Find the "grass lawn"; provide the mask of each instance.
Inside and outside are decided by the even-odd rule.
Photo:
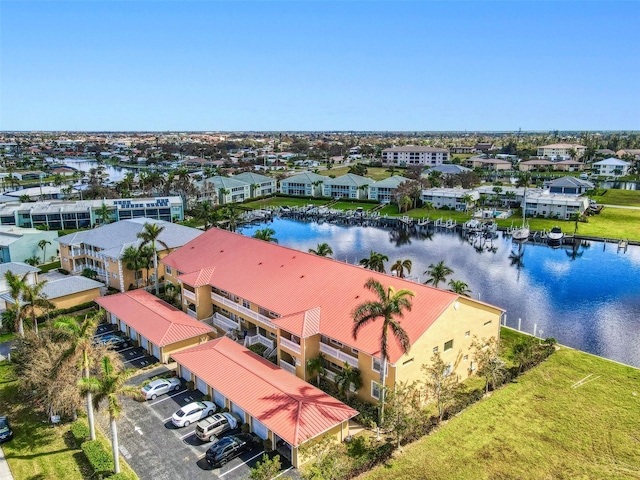
[[[17,334],[14,332],[10,332],[6,333],[0,334],[0,343],[2,343],[11,340],[15,338]]]
[[[562,347],[545,362],[451,420],[429,436],[405,448],[396,459],[362,477],[367,480],[412,479],[575,479],[640,479],[640,370],[624,366],[577,351]],[[575,389],[570,386],[591,374],[594,380]]]
[[[28,405],[17,405],[18,385],[14,377],[12,365],[6,361],[0,363],[0,412],[9,417],[14,433],[14,439],[2,445],[2,447],[15,480],[38,479],[51,479],[80,480],[92,477],[91,468],[81,450],[76,447],[69,433],[69,424],[50,425],[40,413],[36,412]],[[128,465],[121,458],[121,469],[136,478]],[[104,436],[100,435],[105,442]]]
[[[362,202],[364,203],[352,202],[339,201],[329,207],[332,209],[339,210],[354,210],[360,206],[363,210],[372,210],[379,205],[376,203],[370,203]]]
[[[601,195],[593,195],[591,198],[599,203],[604,204],[628,206],[640,206],[640,191],[632,190],[609,189],[607,190],[600,190]]]
[[[271,197],[255,201],[242,203],[241,206],[253,209],[258,209],[270,207],[291,206],[289,207],[312,205],[324,205],[330,202],[330,199],[309,199],[289,197]]]

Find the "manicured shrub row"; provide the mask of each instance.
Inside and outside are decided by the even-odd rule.
[[[114,469],[113,459],[110,451],[106,449],[103,443],[98,440],[91,440],[83,442],[82,446],[82,451],[89,462],[95,474],[98,478],[103,478],[108,476]]]
[[[71,425],[70,431],[75,441],[77,447],[81,447],[82,443],[89,439],[90,433],[88,425],[82,421],[78,420]]]
[[[86,302],[70,308],[64,309],[53,310],[44,315],[37,317],[37,322],[44,322],[50,318],[54,318],[61,315],[65,315],[79,311],[91,308],[95,308],[96,304],[92,301]]]

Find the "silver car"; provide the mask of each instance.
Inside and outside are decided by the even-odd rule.
[[[181,385],[180,379],[176,377],[164,379],[158,379],[151,382],[145,386],[141,388],[141,392],[146,400],[154,400],[158,396],[169,392],[173,390],[179,390]]]
[[[173,424],[177,427],[185,427],[215,413],[216,409],[216,405],[212,402],[208,401],[191,402],[184,406],[179,410],[173,414],[172,419]]]

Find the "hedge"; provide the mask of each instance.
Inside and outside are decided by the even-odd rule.
[[[105,448],[104,444],[99,440],[90,440],[82,443],[82,451],[89,462],[95,474],[99,478],[107,477],[115,469],[111,452]]]
[[[40,315],[37,319],[38,322],[42,322],[47,320],[50,318],[54,318],[61,315],[66,315],[78,311],[90,308],[95,308],[96,306],[95,301],[90,301],[65,309],[59,309],[50,311],[46,314]]]
[[[83,420],[79,420],[71,424],[70,431],[74,439],[77,446],[81,446],[83,442],[90,438],[90,431],[88,426]]]

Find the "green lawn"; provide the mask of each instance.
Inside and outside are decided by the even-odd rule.
[[[2,445],[4,452],[15,480],[38,479],[51,479],[80,480],[92,477],[91,468],[81,450],[76,447],[69,433],[70,424],[51,425],[40,413],[33,410],[30,405],[17,403],[18,395],[18,386],[14,376],[12,365],[5,361],[0,363],[0,413],[9,417],[14,433],[14,439]],[[134,475],[129,466],[121,459],[122,471]],[[104,436],[99,435],[105,442]]]
[[[591,197],[599,203],[604,204],[628,206],[636,206],[640,207],[640,191],[632,190],[608,189],[608,190],[599,190],[600,195],[595,195]]]
[[[377,181],[390,177],[391,173],[387,171],[387,167],[371,167],[367,166],[367,173],[365,176],[374,180]],[[350,166],[341,166],[339,167],[334,167],[329,170],[319,170],[318,174],[325,176],[331,176],[338,177],[347,174],[349,170]],[[403,175],[405,170],[396,168],[394,173],[397,175]]]
[[[388,465],[380,467],[361,478],[369,480],[458,479],[640,479],[640,370],[624,366],[577,351],[563,347],[542,364],[520,377],[517,382],[507,385],[442,426],[436,432],[409,446]],[[575,389],[570,386],[591,374],[593,381]]]
[[[271,197],[255,201],[242,203],[241,206],[253,209],[258,209],[270,207],[291,206],[289,207],[312,205],[324,205],[330,202],[330,199],[309,199],[289,197],[281,197],[277,196],[275,197]]]

